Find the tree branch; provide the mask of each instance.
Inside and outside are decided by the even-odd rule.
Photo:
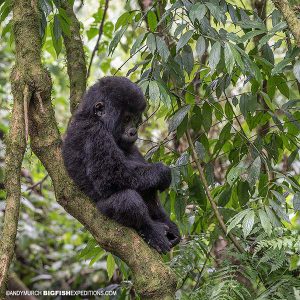
[[[300,21],[297,17],[294,11],[289,4],[288,0],[272,0],[277,9],[281,12],[289,27],[296,41],[297,46],[300,47]]]
[[[109,0],[106,0],[105,3],[104,11],[103,12],[103,16],[100,24],[97,41],[93,50],[90,61],[88,68],[87,74],[87,78],[89,77],[94,57],[99,47],[99,45],[103,32],[103,28],[106,15],[108,8]]]
[[[85,55],[82,40],[80,34],[80,24],[73,10],[73,7],[70,3],[70,1],[63,1],[62,6],[66,11],[67,14],[70,19],[70,37],[63,33],[63,38],[66,51],[67,59],[67,70],[70,81],[70,108],[72,114],[75,111],[79,104],[86,89],[87,73]]]
[[[81,222],[92,234],[100,246],[121,258],[132,269],[136,291],[141,295],[142,299],[173,299],[176,287],[176,279],[169,267],[165,266],[159,254],[152,249],[132,230],[122,226],[103,216],[89,198],[81,193],[69,177],[65,169],[61,152],[61,140],[51,102],[51,92],[52,86],[50,76],[41,63],[41,42],[39,32],[39,24],[37,4],[37,0],[28,1],[14,0],[14,12],[18,20],[15,24],[16,55],[27,59],[25,64],[20,64],[18,68],[22,68],[22,76],[30,82],[34,88],[33,95],[29,107],[29,131],[32,149],[44,165],[53,183],[57,201],[63,206],[65,210]],[[39,96],[42,100],[44,113],[41,113],[41,108]]]
[[[16,238],[19,215],[20,200],[21,194],[21,182],[20,184],[22,162],[26,148],[23,97],[22,84],[18,81],[19,85],[13,83],[14,105],[10,125],[10,130],[7,139],[7,144],[5,160],[5,171],[6,177],[5,182],[5,186],[7,194],[6,201],[3,230],[1,238],[0,251],[0,299],[5,299],[5,293],[7,284],[9,269],[14,253],[15,242]],[[16,83],[18,73],[15,69],[12,75],[12,81]]]

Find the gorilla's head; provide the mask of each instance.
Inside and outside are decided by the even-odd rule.
[[[146,106],[146,102],[143,94],[140,88],[125,77],[112,77],[104,77],[91,87],[88,90],[79,109],[77,114],[86,119],[88,118],[93,124],[96,123],[101,122],[112,135],[119,146],[123,148],[128,148],[137,140],[137,126],[141,120],[141,116]]]

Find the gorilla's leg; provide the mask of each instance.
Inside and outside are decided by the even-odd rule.
[[[163,223],[153,221],[150,216],[147,206],[138,192],[128,189],[116,193],[107,199],[98,201],[97,206],[103,214],[123,225],[133,228],[139,232],[147,242],[159,252],[165,253],[169,251],[171,244],[166,236],[168,227]]]
[[[165,224],[169,227],[167,231],[167,236],[171,244],[171,247],[173,247],[179,243],[181,238],[180,235],[177,225],[173,222],[172,222],[167,214],[161,204],[158,196],[157,193],[149,193],[145,198],[144,196],[145,200],[151,218],[155,221],[157,221]]]

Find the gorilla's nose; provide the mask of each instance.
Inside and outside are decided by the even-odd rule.
[[[128,132],[129,136],[133,137],[136,136],[137,132],[137,129],[135,128],[131,128],[131,130],[130,128]]]

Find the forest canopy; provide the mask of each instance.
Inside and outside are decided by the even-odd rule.
[[[99,291],[108,299],[277,299],[300,300],[300,159],[299,154],[300,118],[300,2],[296,0],[227,0],[164,0],[100,1],[44,0],[0,0],[0,238],[0,299],[5,299],[6,291],[70,291],[74,290]],[[160,255],[146,244],[135,232],[103,216],[87,196],[80,192],[65,170],[61,152],[61,145],[71,117],[78,107],[87,88],[105,76],[125,76],[138,85],[146,96],[147,107],[140,125],[137,145],[149,163],[163,162],[171,168],[172,178],[171,187],[160,195],[162,203],[170,218],[179,227],[182,241],[166,255]]]

